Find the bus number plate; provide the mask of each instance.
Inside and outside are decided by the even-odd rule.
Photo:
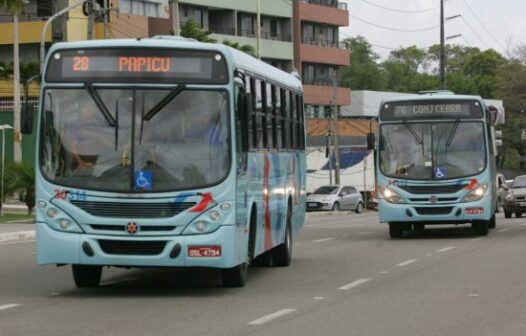
[[[191,257],[220,257],[221,255],[221,246],[217,245],[212,245],[210,246],[189,246],[188,251],[188,256]]]

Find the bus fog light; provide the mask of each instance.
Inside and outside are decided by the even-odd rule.
[[[214,210],[213,210],[209,212],[209,216],[212,221],[217,221],[220,217],[220,213],[218,211]]]
[[[55,218],[58,212],[58,210],[54,208],[49,208],[46,213],[48,217],[53,218]]]
[[[196,222],[194,226],[198,232],[205,232],[207,230],[208,226],[208,224],[207,223],[203,221],[198,221],[200,222]]]
[[[65,230],[68,229],[71,224],[71,221],[67,219],[61,219],[59,223],[60,227]]]
[[[38,206],[41,208],[45,208],[47,206],[47,202],[42,200],[41,199],[38,203]]]
[[[231,206],[229,203],[224,203],[220,205],[220,209],[224,211],[226,211],[230,210]]]

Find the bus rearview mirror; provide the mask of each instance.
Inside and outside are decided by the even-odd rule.
[[[21,133],[24,134],[31,134],[33,129],[33,123],[34,111],[33,106],[31,103],[25,102],[22,104],[21,117]]]

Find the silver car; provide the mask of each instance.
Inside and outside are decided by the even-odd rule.
[[[345,210],[353,210],[357,213],[363,213],[363,202],[362,195],[357,191],[355,187],[349,186],[326,185],[319,188],[307,196],[307,211],[322,210],[334,211]]]

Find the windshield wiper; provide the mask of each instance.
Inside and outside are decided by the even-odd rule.
[[[117,127],[117,124],[115,120],[111,114],[108,110],[100,96],[91,83],[85,83],[85,85],[86,89],[102,114],[109,126],[113,127]]]
[[[413,136],[418,145],[422,145],[423,143],[423,141],[422,140],[411,126],[405,122],[403,124],[410,132]]]
[[[446,142],[446,148],[450,146],[452,142],[452,141],[457,129],[460,122],[461,121],[457,120],[454,125],[452,130]]]
[[[184,90],[186,86],[183,84],[179,84],[175,89],[170,92],[159,102],[154,106],[143,116],[142,120],[147,121],[151,119],[161,110],[174,99],[177,95]]]

